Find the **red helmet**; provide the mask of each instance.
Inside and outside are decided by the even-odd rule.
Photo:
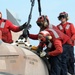
[[[39,39],[42,41],[46,41],[46,37],[51,35],[50,34],[49,32],[44,30],[45,31],[41,31],[38,36],[38,40]]]
[[[2,17],[2,13],[0,11],[0,20]]]
[[[64,12],[61,12],[58,17],[59,21],[61,18],[66,18],[68,21],[68,13]]]
[[[43,15],[39,17],[36,22],[38,26],[42,26],[47,27],[49,24],[49,20],[47,16],[45,15]]]

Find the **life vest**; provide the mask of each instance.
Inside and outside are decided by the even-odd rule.
[[[62,41],[62,45],[63,44],[67,43],[70,44],[69,40],[70,38],[62,32],[61,31],[56,28],[58,27],[52,26],[54,27],[47,30],[47,31],[51,33],[52,33],[53,39],[53,40],[58,39],[60,39]]]
[[[73,46],[74,45],[75,35],[75,31],[74,27],[72,23],[67,22],[67,23],[63,25],[61,24],[60,24],[57,26],[59,30],[66,34],[68,37],[69,35],[70,40],[71,38],[72,40],[73,41],[71,45]]]

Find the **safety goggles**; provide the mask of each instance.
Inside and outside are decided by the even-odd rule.
[[[66,18],[66,16],[65,15],[61,15],[58,17],[60,21],[61,18]]]

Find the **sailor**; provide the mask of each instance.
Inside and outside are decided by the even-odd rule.
[[[38,47],[38,48],[42,48],[41,49],[46,45],[47,48],[43,51],[39,50],[42,51],[38,53],[40,53],[40,57],[45,57],[46,56],[50,58],[48,59],[51,66],[51,72],[50,70],[51,74],[52,75],[61,75],[61,71],[62,67],[61,68],[62,64],[62,60],[61,56],[64,56],[62,55],[65,50],[64,48],[64,44],[67,42],[71,43],[68,41],[69,39],[70,38],[58,30],[57,32],[56,29],[49,29],[47,30],[41,31],[38,35],[38,39],[40,39],[40,43]],[[65,56],[65,60],[66,58],[68,56]],[[65,53],[67,53],[66,51]],[[38,52],[38,49],[37,50]],[[46,52],[45,53],[45,51],[46,51]],[[67,66],[67,65],[66,64],[66,66]],[[65,68],[64,67],[64,69],[65,69]]]
[[[36,22],[40,29],[39,33],[41,31],[49,28],[49,20],[47,16],[45,15],[43,15],[39,17]],[[29,34],[29,38],[36,40],[38,40],[38,34],[33,35],[35,34]]]
[[[41,31],[49,28],[49,20],[47,15],[41,15],[37,20],[36,22],[40,29],[39,32]],[[30,34],[28,31],[29,37],[29,38],[34,40],[38,40],[38,34]],[[38,48],[36,46],[32,46],[32,50],[36,50]]]
[[[2,13],[0,11],[0,30],[2,33],[2,41],[6,43],[12,43],[13,42],[12,37],[11,31],[16,32],[18,32],[22,30],[26,27],[26,24],[25,23],[22,25],[21,26],[17,26],[11,23],[9,20],[5,19],[2,18]]]
[[[68,62],[68,72],[73,75],[74,73],[74,47],[75,33],[75,29],[73,24],[69,22],[68,21],[68,13],[64,12],[61,12],[58,17],[58,20],[61,22],[58,26],[57,24],[58,29],[64,33],[68,36],[70,37],[70,41],[73,43],[69,44],[67,42],[65,47],[67,51],[68,49],[68,59],[69,57]],[[63,69],[64,73],[66,72],[64,68],[64,71]],[[63,74],[61,75],[66,75],[64,74]]]

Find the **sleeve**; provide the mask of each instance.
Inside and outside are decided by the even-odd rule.
[[[54,42],[55,50],[52,50],[52,51],[47,54],[51,56],[56,56],[62,53],[63,51],[62,44],[60,40],[56,39]]]
[[[39,47],[45,48],[44,47],[47,45],[45,44],[41,42],[40,42],[38,46]]]
[[[16,32],[20,31],[19,26],[17,26],[13,24],[9,21],[7,19],[7,23],[9,27],[9,29],[15,32]]]
[[[45,44],[41,42],[40,42],[37,49],[37,53],[43,52],[42,51],[45,46]]]
[[[71,24],[71,33],[72,35],[71,40],[74,41],[75,39],[75,29],[73,24]]]
[[[29,38],[34,40],[38,40],[38,34],[29,34]]]

